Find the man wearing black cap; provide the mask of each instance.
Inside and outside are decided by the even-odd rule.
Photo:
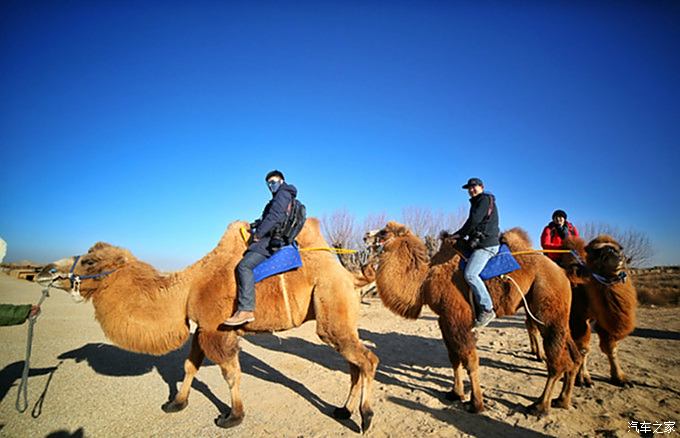
[[[251,240],[243,258],[237,266],[238,296],[237,311],[223,323],[230,326],[237,326],[254,321],[255,297],[255,287],[253,269],[260,263],[272,255],[281,243],[272,238],[272,234],[286,219],[289,207],[297,194],[297,189],[292,185],[286,183],[282,172],[274,170],[267,174],[265,180],[273,198],[268,202],[263,211],[261,218],[250,224]]]
[[[552,216],[552,220],[544,229],[541,236],[541,245],[543,249],[550,250],[556,250],[563,249],[564,241],[569,237],[579,237],[578,231],[574,225],[567,221],[567,213],[563,210],[558,209],[553,212]],[[546,255],[556,262],[560,260],[560,253],[547,253]]]
[[[474,327],[484,327],[496,317],[491,298],[484,282],[479,275],[489,260],[499,252],[499,226],[498,211],[494,196],[490,193],[485,193],[482,180],[478,178],[470,178],[462,188],[468,190],[471,205],[468,219],[459,230],[454,233],[452,237],[467,241],[467,245],[472,251],[467,261],[464,274],[464,278],[471,288],[479,312]]]

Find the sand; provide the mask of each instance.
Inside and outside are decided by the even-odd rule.
[[[186,410],[168,415],[159,408],[177,389],[183,376],[183,362],[189,346],[161,357],[133,354],[117,348],[106,340],[93,315],[91,303],[75,304],[65,292],[54,290],[43,307],[43,312],[36,326],[29,384],[29,410],[19,414],[14,407],[24,356],[27,325],[1,328],[0,370],[0,436],[85,436],[89,437],[148,436],[321,437],[358,436],[360,419],[357,412],[349,421],[337,421],[330,416],[334,406],[343,403],[350,386],[346,362],[316,337],[314,321],[275,336],[268,334],[248,336],[242,342],[241,362],[243,371],[241,390],[246,410],[244,422],[236,428],[224,431],[213,424],[216,417],[229,406],[229,390],[216,365],[206,360],[194,383]],[[368,436],[382,437],[443,436],[525,437],[540,436],[636,436],[629,429],[629,422],[680,422],[680,325],[677,308],[640,308],[637,331],[620,345],[621,365],[636,386],[624,390],[608,383],[609,369],[606,357],[597,349],[597,336],[593,336],[590,368],[595,384],[594,388],[576,388],[572,410],[555,409],[544,419],[526,415],[522,409],[540,395],[546,376],[545,365],[532,359],[522,315],[497,320],[480,334],[481,381],[487,410],[481,414],[468,414],[461,403],[447,403],[443,396],[451,387],[452,373],[434,314],[426,310],[418,321],[405,321],[388,312],[377,299],[362,307],[360,334],[381,359],[373,395],[375,418]],[[0,275],[0,303],[36,303],[42,291],[39,285]],[[43,404],[36,405],[43,393]]]

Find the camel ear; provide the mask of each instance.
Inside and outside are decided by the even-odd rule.
[[[101,241],[96,243],[88,250],[88,254],[89,253],[112,247],[113,246],[105,242],[101,242]]]

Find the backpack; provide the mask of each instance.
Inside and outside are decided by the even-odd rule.
[[[303,227],[306,220],[306,207],[298,199],[294,198],[288,206],[286,218],[284,222],[273,234],[281,240],[285,246],[293,243]]]

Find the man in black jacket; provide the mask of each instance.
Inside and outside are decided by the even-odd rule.
[[[282,244],[273,233],[284,224],[291,204],[297,193],[297,189],[292,185],[286,183],[283,174],[276,169],[267,174],[265,179],[273,197],[264,208],[261,218],[250,224],[251,240],[243,257],[237,267],[238,295],[237,311],[223,323],[230,326],[237,326],[254,321],[255,297],[255,287],[253,269],[260,263],[273,254]]]
[[[464,278],[471,288],[479,312],[474,327],[483,327],[496,317],[491,298],[484,282],[479,275],[489,260],[499,252],[499,226],[498,211],[494,195],[485,192],[482,180],[478,178],[471,178],[462,188],[468,190],[471,205],[468,219],[459,230],[454,233],[452,237],[466,240],[468,246],[472,251],[467,261],[464,274]]]

